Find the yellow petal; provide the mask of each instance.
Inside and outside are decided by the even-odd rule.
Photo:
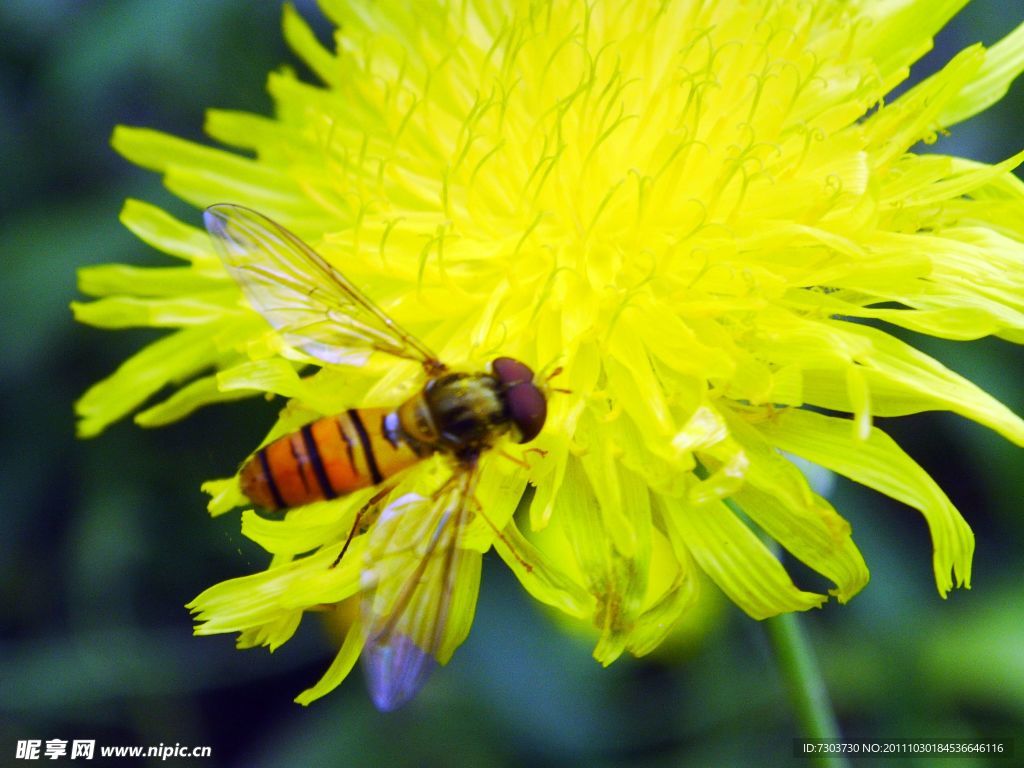
[[[789,409],[755,425],[772,444],[885,494],[921,511],[929,527],[934,546],[933,563],[936,582],[940,594],[944,597],[954,585],[969,587],[974,538],[969,526],[932,478],[904,452],[881,430],[873,428],[867,440],[857,440],[851,432],[848,421],[804,410]]]
[[[956,97],[944,106],[939,119],[944,126],[950,126],[967,119],[989,107],[1004,96],[1013,80],[1024,70],[1024,24],[1021,24],[1004,38],[985,51],[983,63],[972,80],[964,85]]]
[[[794,585],[782,565],[761,541],[723,502],[712,502],[694,507],[670,503],[666,504],[665,522],[670,536],[683,542],[699,566],[732,601],[754,619],[763,619],[786,611],[803,610],[820,606],[827,598],[822,595],[800,590]]]
[[[306,706],[325,695],[341,684],[351,671],[363,648],[365,642],[364,635],[358,619],[348,630],[341,648],[326,672],[316,684],[300,693],[295,699],[296,703]]]

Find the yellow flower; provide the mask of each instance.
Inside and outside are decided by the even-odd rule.
[[[833,582],[831,593],[844,602],[864,587],[869,575],[846,522],[789,458],[801,457],[919,509],[932,532],[937,590],[969,585],[974,536],[939,486],[872,421],[876,417],[949,409],[1024,445],[1024,422],[985,392],[890,332],[894,327],[957,341],[989,336],[1024,341],[1024,185],[1010,173],[1024,153],[995,165],[910,150],[997,101],[1024,66],[1024,25],[991,48],[969,46],[936,73],[890,102],[884,100],[962,2],[662,2],[430,2],[409,7],[323,0],[323,10],[337,26],[334,51],[323,48],[293,8],[284,8],[284,36],[321,83],[308,84],[286,69],[269,76],[275,117],[211,110],[206,132],[231,150],[210,148],[141,128],[117,128],[112,143],[127,159],[162,174],[170,191],[199,208],[225,200],[257,209],[298,234],[449,364],[478,370],[499,353],[543,369],[561,365],[547,423],[525,468],[496,455],[485,458],[476,496],[503,538],[476,518],[462,547],[476,552],[494,546],[534,597],[598,627],[597,659],[653,650],[693,604],[698,569],[755,619],[821,605],[828,597],[796,587],[766,538]],[[128,201],[121,219],[140,238],[184,263],[166,268],[96,267],[81,270],[82,292],[102,298],[74,307],[80,321],[108,327],[176,327],[89,391],[78,404],[81,435],[94,435],[172,383],[175,393],[134,416],[145,426],[167,423],[207,403],[269,392],[291,399],[270,437],[347,407],[398,403],[419,385],[416,367],[375,358],[358,370],[327,366],[301,377],[309,358],[286,346],[242,299],[201,230],[140,201]],[[336,569],[328,569],[368,492],[300,508],[278,521],[243,512],[243,531],[275,556],[267,571],[217,585],[195,599],[201,633],[241,631],[241,645],[281,645],[307,610],[358,594],[364,535]],[[339,684],[361,651],[363,638],[353,630],[324,680],[299,698],[306,703]],[[479,570],[452,613],[452,638],[438,659],[443,663],[469,630]],[[427,493],[446,467],[433,462],[409,473],[401,493]],[[208,484],[215,514],[245,503],[232,479]],[[527,484],[534,486],[525,538],[511,518]]]

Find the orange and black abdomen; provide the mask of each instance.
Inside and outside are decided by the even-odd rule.
[[[290,508],[340,496],[378,483],[421,459],[404,440],[398,439],[394,428],[389,429],[385,419],[395,418],[390,408],[349,409],[335,416],[322,418],[268,444],[255,453],[240,471],[241,490],[254,504],[270,509]]]

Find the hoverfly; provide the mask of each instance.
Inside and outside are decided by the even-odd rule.
[[[365,639],[363,663],[373,701],[380,710],[393,710],[415,696],[438,661],[445,662],[454,646],[446,632],[450,610],[458,592],[460,571],[480,567],[458,544],[459,534],[470,519],[478,457],[507,432],[522,444],[535,438],[545,424],[546,394],[527,365],[506,356],[493,360],[489,372],[452,372],[423,343],[401,328],[336,269],[294,234],[260,213],[236,204],[217,204],[205,210],[204,221],[223,262],[250,302],[290,345],[328,364],[359,365],[375,352],[420,362],[427,377],[422,389],[396,408],[356,408],[317,420],[258,449],[240,469],[241,491],[256,505],[272,510],[296,507],[374,486],[383,486],[376,500],[389,494],[388,478],[437,453],[448,456],[454,472],[436,493],[386,510],[369,531],[361,601]],[[334,565],[340,560],[359,524],[357,520]]]

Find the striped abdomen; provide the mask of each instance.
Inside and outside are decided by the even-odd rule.
[[[255,453],[240,471],[241,490],[253,503],[269,509],[290,508],[340,496],[378,483],[422,459],[401,436],[394,410],[382,408],[349,409],[335,416],[322,418],[268,444]]]

